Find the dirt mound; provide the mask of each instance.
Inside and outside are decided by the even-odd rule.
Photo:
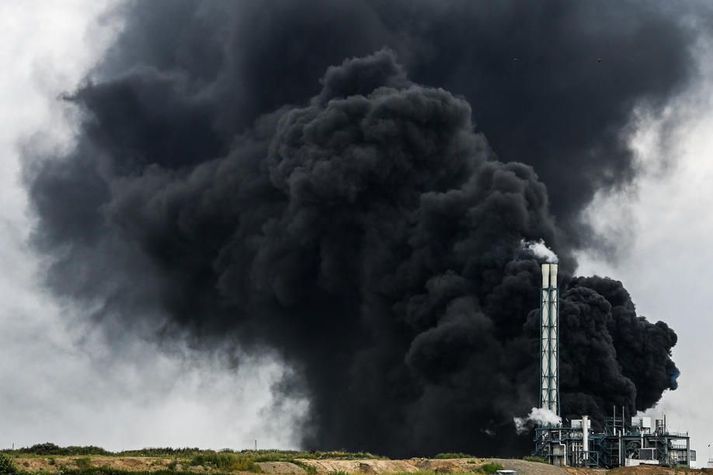
[[[374,473],[417,472],[422,470],[408,460],[365,459],[357,460],[311,459],[300,459],[300,463],[314,468],[319,473],[343,472],[350,473]]]
[[[534,462],[516,459],[489,459],[488,462],[498,463],[503,466],[503,468],[517,471],[518,475],[568,475],[568,472],[563,468],[539,462]]]
[[[487,462],[483,459],[471,458],[460,458],[456,459],[409,459],[420,471],[431,471],[441,473],[472,472],[485,463]]]
[[[345,472],[350,473],[373,473],[377,474],[400,473],[432,472],[439,473],[469,473],[476,472],[483,465],[489,462],[498,463],[506,469],[512,469],[517,471],[519,475],[568,475],[568,472],[561,468],[545,464],[520,460],[502,459],[484,459],[474,458],[440,459],[413,458],[404,460],[306,460],[299,460],[300,463],[312,467],[319,473]],[[584,474],[572,474],[576,475],[586,475]]]
[[[276,462],[260,462],[255,464],[259,467],[261,473],[269,474],[292,475],[297,475],[306,474],[306,470],[296,464],[289,462],[282,462],[278,461]]]
[[[100,468],[100,467],[133,472],[144,471],[149,472],[167,470],[171,462],[170,458],[150,457],[126,457],[104,456],[49,456],[43,457],[32,456],[28,457],[14,457],[13,462],[21,471],[33,473],[37,472],[50,473],[89,468]]]

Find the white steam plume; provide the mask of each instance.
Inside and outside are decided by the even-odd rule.
[[[548,263],[552,263],[553,264],[558,263],[558,258],[554,251],[548,248],[543,239],[536,241],[527,241],[523,239],[521,242],[521,247],[525,250],[532,252],[536,257],[544,260]]]
[[[513,418],[517,433],[521,434],[527,431],[531,427],[537,424],[546,425],[552,425],[556,426],[561,425],[561,417],[560,417],[550,410],[545,408],[538,408],[532,408],[528,416],[524,418],[518,417]]]

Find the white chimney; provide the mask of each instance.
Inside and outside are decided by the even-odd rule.
[[[582,444],[583,448],[583,455],[582,460],[584,461],[588,460],[589,444],[589,427],[590,423],[589,419],[587,415],[582,415],[582,424],[583,440]]]

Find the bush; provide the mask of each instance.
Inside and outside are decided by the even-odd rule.
[[[25,447],[17,450],[18,453],[24,453],[36,455],[48,455],[55,456],[59,455],[76,456],[103,455],[108,455],[111,453],[102,448],[94,446],[75,446],[61,447],[49,442],[40,444],[36,444],[30,447]]]
[[[483,473],[488,474],[495,474],[498,470],[502,470],[503,468],[504,467],[500,464],[496,463],[488,463],[481,466],[480,469]]]
[[[18,471],[10,458],[3,454],[0,454],[0,475],[14,475],[18,473]]]
[[[40,444],[36,444],[30,447],[19,448],[18,452],[25,453],[29,453],[39,455],[61,455],[62,448],[50,442]]]

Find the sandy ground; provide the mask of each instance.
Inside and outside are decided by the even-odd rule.
[[[656,467],[643,467],[621,468],[609,471],[605,470],[557,467],[545,464],[514,459],[482,459],[478,458],[438,459],[415,458],[402,460],[376,459],[348,460],[326,459],[299,459],[294,462],[261,462],[256,464],[262,473],[273,475],[307,475],[307,470],[303,467],[312,467],[318,474],[332,474],[336,472],[360,474],[386,474],[427,472],[446,473],[461,473],[474,472],[480,466],[489,462],[499,463],[503,468],[517,471],[518,475],[682,475],[687,472],[702,474],[704,470],[691,470]],[[148,471],[171,470],[207,473],[220,471],[202,466],[191,466],[186,462],[167,457],[133,457],[99,456],[84,457],[68,456],[30,456],[32,457],[14,457],[14,462],[22,471],[37,473],[57,473],[67,469],[94,467],[103,467],[127,471]],[[234,472],[237,474],[249,474],[251,472]]]
[[[14,457],[13,461],[17,467],[24,471],[33,472],[58,472],[64,469],[77,469],[87,465],[93,467],[106,467],[119,470],[134,471],[151,471],[166,470],[173,459],[169,458],[153,457],[123,457],[101,456],[82,457],[80,456],[31,456],[29,457]]]
[[[256,464],[262,473],[277,475],[304,475],[308,472],[302,467],[313,467],[317,473],[326,474],[337,472],[376,474],[411,473],[428,471],[442,473],[459,473],[472,472],[490,460],[477,458],[463,459],[436,459],[414,458],[403,460],[375,459],[347,460],[327,459],[303,459],[292,462],[261,462]],[[201,466],[190,466],[186,463],[182,464],[169,457],[113,457],[109,456],[71,457],[64,456],[50,457],[33,456],[14,458],[15,464],[24,471],[56,473],[65,469],[74,469],[84,467],[104,467],[129,471],[156,471],[170,469],[197,472],[195,473],[215,471]],[[496,460],[506,468],[516,469],[520,474],[547,475],[568,475],[561,469],[542,464],[517,460]]]
[[[493,462],[502,465],[504,469],[511,469],[517,471],[518,475],[605,475],[608,471],[602,470],[562,468],[540,463],[514,459],[487,459],[477,458],[443,459],[431,459],[416,458],[403,460],[299,460],[301,464],[312,466],[320,473],[346,472],[351,473],[371,473],[384,474],[402,472],[410,473],[427,471],[439,473],[463,473],[472,472],[485,463]],[[644,475],[656,475],[651,472]],[[628,473],[623,475],[633,475]]]
[[[281,475],[298,474],[306,474],[307,472],[300,466],[290,462],[260,462],[256,464],[258,465],[262,473],[271,474]]]

